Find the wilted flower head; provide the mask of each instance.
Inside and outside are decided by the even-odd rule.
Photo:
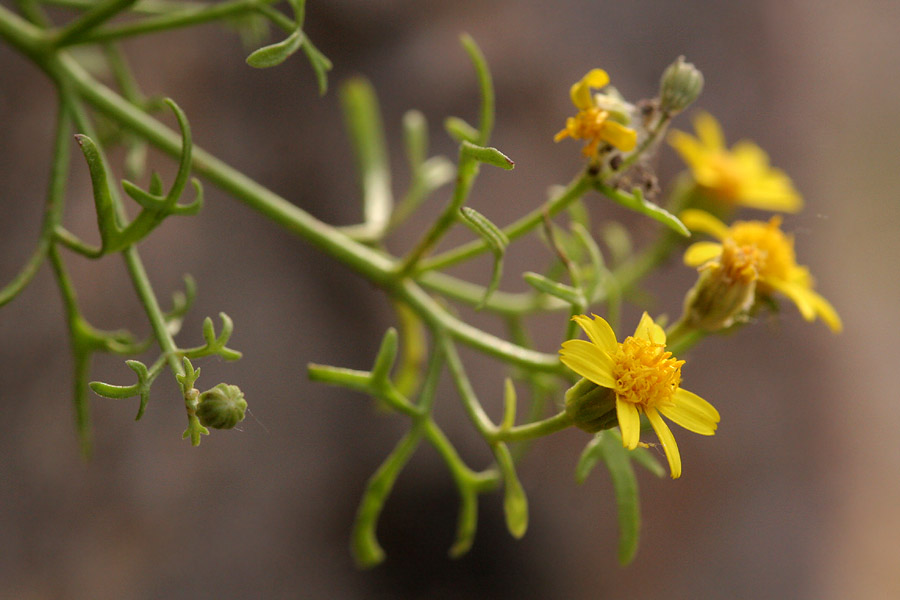
[[[603,69],[593,69],[571,87],[570,94],[573,103],[579,110],[576,116],[567,119],[565,128],[556,134],[553,140],[557,142],[568,137],[588,140],[588,144],[583,149],[583,154],[588,157],[596,156],[602,142],[608,144],[624,152],[631,151],[636,146],[637,132],[614,119],[621,118],[625,114],[612,111],[608,102],[600,103],[590,90],[605,87],[609,82],[609,77]]]

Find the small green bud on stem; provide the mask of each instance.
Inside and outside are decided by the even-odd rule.
[[[704,79],[702,73],[693,64],[684,62],[685,57],[681,56],[667,68],[660,79],[660,104],[662,112],[673,115],[682,111],[695,101],[703,89]]]
[[[199,395],[199,404],[195,414],[203,425],[217,429],[229,429],[233,427],[244,419],[247,405],[243,392],[237,386],[221,383]]]

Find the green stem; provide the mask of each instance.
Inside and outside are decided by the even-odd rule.
[[[569,427],[573,424],[571,417],[563,410],[562,412],[543,420],[507,429],[496,429],[487,435],[488,440],[494,442],[506,442],[523,441],[546,436],[565,429]]]
[[[54,150],[41,234],[38,244],[30,259],[13,280],[0,290],[0,307],[12,300],[29,284],[46,258],[52,242],[55,228],[61,217],[70,160],[71,137],[71,119],[65,107],[61,104],[58,112]]]
[[[53,44],[60,48],[70,44],[82,42],[88,32],[134,4],[136,0],[104,0],[94,5],[73,22],[59,30],[53,37]]]
[[[452,225],[457,222],[459,211],[465,202],[468,196],[479,169],[479,163],[465,151],[465,147],[461,146],[459,154],[456,182],[452,200],[431,227],[402,262],[399,268],[399,275],[404,276],[410,274],[417,266],[424,255],[432,249]]]
[[[590,187],[590,177],[585,174],[581,174],[566,187],[559,195],[502,229],[507,238],[511,241],[524,235],[540,225],[546,217],[552,217],[583,196]],[[457,264],[490,250],[489,246],[484,240],[479,239],[421,261],[415,271],[420,272],[441,269]]]
[[[461,361],[451,340],[445,335],[438,334],[437,343],[443,350],[446,355],[446,360],[464,407],[471,421],[482,436],[487,440],[491,434],[496,428],[478,400],[472,388]]]
[[[108,42],[120,39],[191,26],[230,17],[237,16],[243,13],[257,11],[260,5],[272,4],[279,0],[232,0],[221,4],[209,5],[202,5],[198,8],[193,8],[146,18],[89,32],[74,41],[80,44],[87,43]]]

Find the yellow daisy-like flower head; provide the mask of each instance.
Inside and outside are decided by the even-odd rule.
[[[770,166],[767,154],[753,142],[746,140],[737,142],[730,150],[726,148],[723,134],[719,123],[709,113],[701,113],[693,120],[698,137],[679,131],[673,131],[669,136],[669,142],[689,167],[697,184],[716,198],[726,203],[760,209],[784,212],[797,212],[803,207],[802,197],[794,188],[790,178],[782,171]]]
[[[732,257],[739,257],[742,269],[754,268],[757,277],[756,292],[769,295],[774,292],[780,292],[796,304],[803,317],[810,322],[819,316],[836,334],[842,330],[842,321],[830,303],[813,290],[813,280],[807,268],[796,263],[793,237],[781,231],[781,217],[775,215],[769,222],[753,221],[737,221],[730,227],[708,213],[697,210],[686,210],[679,216],[689,229],[707,233],[719,239],[721,243],[709,242],[697,242],[688,247],[683,258],[688,266],[700,267],[712,261],[723,263],[733,262]],[[737,268],[733,265],[725,264],[723,268]]]
[[[689,430],[702,435],[713,435],[720,420],[719,414],[713,406],[695,394],[680,387],[683,361],[675,358],[665,349],[666,337],[664,330],[645,312],[633,335],[619,343],[609,324],[601,317],[580,315],[573,318],[586,333],[591,340],[568,340],[561,345],[560,359],[568,367],[586,379],[601,387],[610,389],[615,395],[615,408],[624,446],[632,450],[639,445],[641,412],[645,415],[659,438],[667,458],[672,478],[681,476],[681,459],[674,436],[662,416]]]
[[[579,111],[576,116],[567,118],[566,127],[555,135],[554,141],[558,142],[568,137],[588,140],[588,144],[583,149],[583,153],[587,158],[596,156],[601,143],[607,143],[624,152],[631,151],[636,146],[637,135],[635,131],[612,119],[610,111],[601,107],[591,92],[591,88],[598,89],[609,84],[609,77],[603,69],[593,69],[571,87],[570,94],[573,103]]]

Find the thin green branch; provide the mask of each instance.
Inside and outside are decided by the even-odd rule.
[[[94,5],[73,22],[57,31],[52,37],[52,44],[58,48],[81,42],[90,31],[104,23],[136,2],[136,0],[102,0]]]
[[[191,7],[175,12],[170,12],[96,30],[87,33],[75,39],[74,43],[83,44],[87,43],[108,42],[136,36],[182,28],[258,11],[261,5],[273,4],[279,0],[232,0],[217,4],[197,4]]]
[[[557,196],[527,214],[506,227],[502,228],[502,232],[512,241],[526,234],[541,225],[545,217],[552,217],[572,203],[582,197],[590,187],[590,177],[586,174],[581,174],[574,180]],[[427,259],[423,259],[418,265],[416,271],[420,272],[441,269],[460,263],[490,250],[490,246],[483,240],[478,239]]]

